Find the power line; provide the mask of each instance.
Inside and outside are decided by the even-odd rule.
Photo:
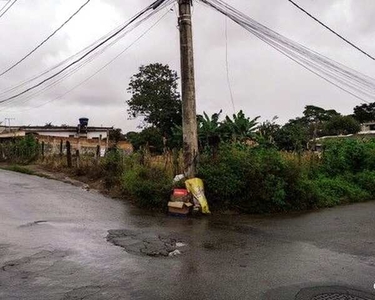
[[[17,62],[1,73],[0,72],[0,76],[2,76],[7,73],[18,65],[25,60],[35,52],[44,44],[50,39],[68,23],[91,1],[92,0],[87,0],[82,6],[81,5],[77,11],[76,11],[64,22],[45,39],[32,50],[27,54],[19,60]]]
[[[6,15],[5,14],[18,0],[14,0],[13,3],[10,4],[5,10],[6,11],[4,11],[0,14],[0,18],[4,16],[2,15]],[[11,1],[8,1],[8,2],[3,8],[7,5],[9,5],[7,4]]]
[[[2,12],[8,5],[12,0],[7,0],[3,7],[0,9],[0,15]]]
[[[230,6],[222,0],[201,0],[202,2],[223,14],[264,42],[268,44],[275,49],[287,57],[321,78],[362,101],[367,102],[366,98],[374,101],[375,97],[375,79],[363,74],[348,67],[324,56],[296,42],[285,37],[263,25],[241,12]]]
[[[317,22],[328,30],[332,33],[334,34],[342,40],[371,59],[374,60],[375,60],[375,58],[374,57],[363,50],[358,46],[351,42],[340,34],[335,31],[307,11],[292,0],[288,0],[288,1],[311,18]]]
[[[157,0],[134,16],[130,21],[99,43],[94,47],[69,64],[59,71],[38,83],[30,87],[29,87],[22,91],[17,93],[17,94],[2,100],[0,100],[0,103],[8,102],[21,96],[37,88],[50,81],[61,74],[80,63],[83,60],[89,58],[88,56],[111,40],[118,35],[141,17],[147,12],[151,10],[155,10],[161,6],[161,4],[170,2],[173,0]]]
[[[40,90],[30,95],[28,95],[26,99],[21,101],[24,103],[29,100],[39,95],[45,91],[52,88],[58,84],[62,81],[71,76],[88,64],[95,60],[99,56],[103,54],[106,50],[115,44],[126,35],[152,16],[155,12],[155,11],[147,16],[133,24],[132,28],[128,28],[117,37],[113,41],[106,45],[99,51],[96,52],[92,55],[86,58],[70,69],[65,73],[60,78],[56,79]],[[71,59],[67,59],[62,63],[58,64],[58,66],[63,65]],[[15,97],[15,99],[8,101],[7,104],[13,101],[17,101],[19,99]],[[70,58],[78,57],[77,54]],[[169,0],[165,6],[173,0]],[[81,51],[78,53],[83,53],[86,51]],[[57,68],[55,65],[52,70]],[[50,73],[47,71],[42,74]],[[160,7],[158,10],[162,9],[164,7]],[[86,47],[85,49],[90,49],[90,47]],[[17,87],[12,89],[12,90],[17,89]],[[103,38],[99,39],[103,41]],[[95,45],[96,43],[92,44]]]
[[[226,72],[228,87],[230,94],[230,95],[233,111],[234,114],[236,111],[235,106],[233,92],[230,77],[229,65],[228,50],[228,24],[226,16],[225,19],[225,39],[226,43],[225,48],[225,58],[226,68]]]
[[[105,69],[115,61],[133,46],[140,40],[155,27],[169,14],[169,11],[164,14],[153,24],[146,30],[136,39],[119,53],[109,61],[88,77],[61,95],[48,101],[34,107],[32,107],[28,109],[22,110],[25,111],[29,111],[33,109],[39,108],[45,105],[55,101],[63,98],[70,93],[87,82],[89,81],[98,74]],[[8,110],[6,108],[2,110],[0,108],[0,111]],[[18,111],[13,111],[16,112],[20,112]]]

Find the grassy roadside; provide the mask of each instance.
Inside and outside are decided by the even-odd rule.
[[[27,167],[18,165],[11,165],[7,166],[0,166],[0,169],[10,171],[16,172],[29,175],[38,175],[35,172]]]
[[[36,176],[48,179],[56,179],[51,176],[42,172],[41,172],[34,170],[29,166],[23,166],[15,164],[9,165],[4,164],[0,165],[0,170],[4,170],[9,171],[20,173],[28,175]]]

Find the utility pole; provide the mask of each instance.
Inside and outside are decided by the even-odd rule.
[[[180,40],[181,62],[182,97],[182,115],[183,139],[184,172],[187,178],[195,178],[198,155],[198,141],[197,126],[196,109],[195,86],[194,61],[193,48],[193,40],[192,27],[191,10],[192,0],[178,0],[179,6],[179,20]]]

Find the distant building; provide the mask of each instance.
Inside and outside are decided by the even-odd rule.
[[[113,127],[92,127],[88,126],[88,118],[80,118],[78,126],[55,126],[51,125],[41,126],[17,126],[5,127],[7,126],[0,127],[0,138],[19,137],[25,136],[29,134],[33,134],[37,136],[49,136],[71,138],[101,139],[102,140],[109,138],[109,134],[113,129]]]
[[[361,124],[361,132],[362,134],[369,133],[373,133],[374,135],[375,131],[375,121],[371,122],[369,122]]]
[[[308,143],[308,148],[314,150],[318,152],[321,152],[323,148],[322,142],[325,140],[336,139],[346,138],[347,139],[354,139],[371,138],[375,138],[375,121],[371,122],[369,122],[361,124],[361,131],[355,134],[341,135],[329,136],[325,136],[317,138],[314,140],[310,140],[309,145]]]
[[[110,139],[110,132],[115,129],[112,127],[98,127],[88,126],[88,118],[81,118],[79,124],[76,126],[55,126],[51,125],[41,126],[0,126],[0,142],[17,138],[21,138],[32,134],[39,142],[44,144],[46,149],[49,154],[56,154],[65,149],[66,142],[70,143],[73,150],[78,150],[82,153],[96,153],[99,146],[102,156],[109,148],[114,146],[114,143]],[[122,141],[116,144],[117,147],[127,153],[131,153],[134,149],[130,143]]]
[[[109,136],[109,132],[113,130],[113,127],[92,127],[80,128],[77,126],[63,126],[65,127],[57,126],[52,127],[34,126],[14,126],[10,127],[0,127],[0,138],[19,137],[25,136],[28,134],[32,134],[42,136],[68,137],[75,138],[82,137],[80,138],[95,139],[105,139]]]

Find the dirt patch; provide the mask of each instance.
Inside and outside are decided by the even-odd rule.
[[[181,254],[182,249],[186,246],[183,242],[174,237],[170,236],[163,236],[155,234],[149,232],[145,232],[129,230],[108,230],[107,240],[115,245],[123,248],[126,252],[138,255],[154,257],[172,257],[176,254]]]

